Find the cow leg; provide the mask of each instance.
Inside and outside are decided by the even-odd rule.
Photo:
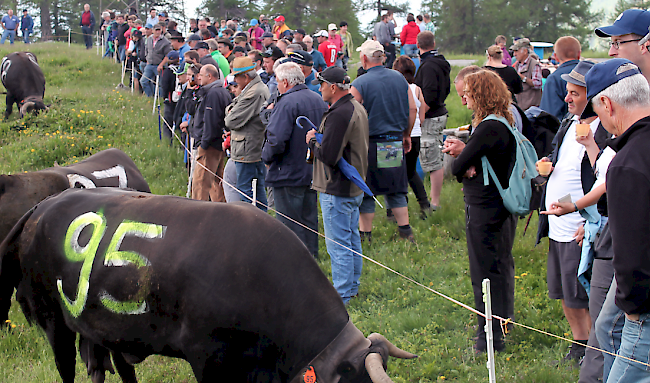
[[[7,91],[6,100],[6,104],[5,119],[7,119],[11,114],[13,110],[13,105],[16,101],[13,95],[8,92]]]
[[[5,273],[0,279],[0,327],[3,327],[8,319],[9,309],[10,311],[12,297],[14,292],[14,288],[17,284],[19,280],[20,275],[16,273]]]
[[[75,348],[76,333],[72,331],[66,326],[63,317],[58,317],[60,314],[54,314],[54,318],[47,319],[45,322],[46,325],[44,329],[54,353],[56,366],[62,379],[63,383],[74,383],[76,358],[76,346]]]
[[[137,383],[137,380],[134,366],[128,363],[125,359],[122,353],[116,352],[112,352],[113,360],[114,365],[119,375],[124,383]]]

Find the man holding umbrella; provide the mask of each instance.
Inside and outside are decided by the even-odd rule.
[[[346,305],[352,297],[358,295],[362,267],[361,242],[359,232],[359,208],[362,202],[364,193],[356,184],[343,174],[337,164],[342,157],[362,175],[367,174],[369,134],[368,119],[365,108],[355,100],[349,92],[351,80],[343,69],[333,66],[318,74],[313,84],[319,84],[323,100],[330,104],[330,108],[323,116],[318,132],[323,134],[321,143],[317,142],[315,130],[310,130],[305,137],[314,158],[312,188],[320,193],[320,201],[325,233],[327,250],[331,258],[332,276],[334,286]]]

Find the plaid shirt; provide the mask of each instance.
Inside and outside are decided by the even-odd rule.
[[[435,29],[436,29],[434,24],[432,23],[434,22],[430,22],[425,24],[425,30],[430,31],[435,34]]]
[[[536,65],[536,66],[532,68],[532,87],[535,89],[542,89],[542,70],[540,65]],[[517,63],[517,72],[521,73],[521,71],[525,69],[528,64],[530,60],[530,56],[522,63]]]

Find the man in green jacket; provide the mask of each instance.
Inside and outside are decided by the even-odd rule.
[[[264,104],[270,95],[267,87],[261,80],[255,69],[255,65],[248,56],[234,58],[232,72],[238,85],[242,91],[226,109],[225,125],[231,132],[231,160],[235,162],[237,173],[237,188],[252,198],[253,194],[252,186],[253,180],[257,180],[256,190],[259,209],[266,211],[266,207],[261,205],[267,203],[264,185],[265,173],[264,165],[261,159],[263,142],[265,137],[265,127],[260,117],[260,112]],[[249,201],[242,196],[242,201]]]

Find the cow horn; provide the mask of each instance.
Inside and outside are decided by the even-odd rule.
[[[366,370],[371,379],[372,383],[393,383],[392,381],[385,371],[383,367],[383,363],[381,355],[377,353],[371,353],[366,356],[365,363]]]
[[[390,356],[403,359],[410,359],[417,358],[418,356],[409,352],[402,350],[395,346],[382,335],[377,333],[373,333],[367,337],[371,342],[374,340],[385,342],[388,347],[388,351]]]
[[[26,102],[21,106],[20,111],[21,115],[23,116],[28,113],[27,112],[35,107],[35,102]]]

